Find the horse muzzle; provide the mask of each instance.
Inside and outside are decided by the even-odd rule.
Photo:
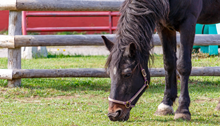
[[[130,110],[127,111],[123,111],[123,110],[119,108],[120,109],[118,109],[114,112],[110,112],[107,114],[110,120],[113,121],[127,121],[129,119],[130,111]]]

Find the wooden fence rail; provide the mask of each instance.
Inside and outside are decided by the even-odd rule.
[[[33,11],[118,11],[120,6],[123,1],[124,0],[1,0],[0,7],[1,10],[6,10]]]
[[[100,46],[104,45],[101,35],[28,35],[24,36],[22,35],[10,36],[4,35],[0,35],[0,47],[5,48],[15,48],[33,46],[89,46],[100,45]],[[196,35],[194,45],[220,45],[220,35]],[[155,47],[156,46],[161,46],[161,43],[158,35],[154,35],[153,38]],[[111,34],[109,35],[104,35],[112,41],[114,42],[115,35]],[[180,35],[177,35],[177,45],[179,45],[180,41]]]
[[[77,69],[0,69],[0,79],[6,79],[10,80],[24,78],[49,78],[68,77],[92,77],[103,78],[107,78],[109,77],[106,73],[104,68],[81,68]],[[193,68],[192,69],[191,76],[220,76],[220,67],[195,67]],[[152,68],[151,67],[150,72],[151,77],[164,77],[165,75],[165,70],[162,68]]]

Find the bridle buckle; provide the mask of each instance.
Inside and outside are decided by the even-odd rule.
[[[145,69],[143,69],[141,70],[143,77],[146,77],[147,75],[145,71]]]
[[[128,108],[132,107],[131,106],[131,103],[128,101],[126,101],[125,107]]]
[[[146,89],[150,88],[149,87],[148,81],[145,81]]]

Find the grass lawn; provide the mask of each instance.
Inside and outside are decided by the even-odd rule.
[[[41,78],[37,79],[22,79],[22,84],[21,88],[15,88],[11,89],[7,88],[7,80],[0,80],[0,125],[80,125],[78,126],[93,125],[100,125],[104,126],[111,125],[119,126],[130,125],[130,126],[137,125],[137,126],[142,125],[144,126],[149,125],[196,125],[220,125],[220,112],[214,111],[219,99],[220,93],[220,77],[191,77],[190,80],[189,89],[191,100],[190,110],[192,115],[192,120],[188,122],[180,120],[175,121],[172,116],[157,116],[153,115],[161,101],[163,97],[163,94],[165,81],[163,77],[160,78],[151,78],[150,88],[145,92],[131,112],[130,119],[126,122],[110,122],[107,116],[108,101],[107,98],[110,91],[110,79],[106,78],[66,78],[44,79]],[[106,56],[63,56],[60,58],[52,58],[55,56],[51,56],[51,58],[41,58],[30,60],[22,60],[22,69],[43,69],[76,68],[101,68],[105,65]],[[193,66],[220,66],[219,56],[199,58],[196,55],[193,59]],[[154,56],[154,64],[151,65],[152,68],[159,68],[163,67],[162,56]],[[0,58],[0,69],[7,68],[7,58]],[[178,98],[174,106],[174,110],[176,110],[178,106]],[[180,85],[178,85],[178,90],[180,90]]]

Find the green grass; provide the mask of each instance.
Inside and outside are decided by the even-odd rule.
[[[40,78],[36,79],[22,79],[22,86],[19,88],[12,88],[14,89],[7,88],[7,80],[0,80],[0,125],[78,125],[82,126],[87,125],[99,125],[103,126],[112,125],[118,126],[128,125],[132,126],[135,125],[139,126],[140,125],[146,126],[147,125],[166,125],[164,126],[173,125],[220,125],[220,112],[213,111],[219,101],[220,88],[220,77],[191,77],[190,80],[189,89],[191,100],[190,110],[192,115],[192,120],[189,122],[180,120],[176,121],[173,119],[174,115],[166,116],[157,116],[153,115],[161,101],[163,96],[165,80],[162,76],[161,78],[151,78],[151,83],[150,87],[143,95],[138,102],[135,108],[132,109],[130,119],[126,122],[110,122],[106,114],[107,114],[108,102],[107,98],[110,91],[110,79],[98,78],[60,78],[44,79]],[[29,60],[22,60],[22,69],[43,69],[76,68],[101,68],[105,65],[106,56],[84,56],[78,55],[74,56],[54,55],[50,54],[49,58],[40,58]],[[217,57],[193,58],[193,66],[220,66],[219,57]],[[159,68],[163,67],[162,56],[155,56],[154,64],[150,66]],[[7,68],[7,58],[0,58],[0,68]],[[174,110],[176,110],[178,106],[178,98],[174,106]],[[180,86],[178,83],[178,90],[180,90]]]

